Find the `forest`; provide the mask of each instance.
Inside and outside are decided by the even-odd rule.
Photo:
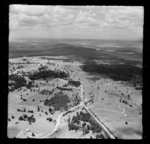
[[[135,84],[139,83],[138,84],[142,85],[142,72],[143,74],[142,68],[132,65],[128,63],[121,64],[117,63],[119,64],[111,64],[111,61],[109,65],[107,64],[98,64],[93,60],[88,60],[83,64],[85,65],[81,66],[82,70],[84,71],[92,74],[93,73],[104,74],[112,79],[116,81],[126,81],[130,82],[135,85]]]

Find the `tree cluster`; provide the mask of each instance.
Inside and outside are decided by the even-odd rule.
[[[42,71],[47,69],[49,67],[45,66],[42,66],[37,69],[40,71]]]
[[[15,82],[13,83],[9,83],[9,87],[10,86],[12,87],[8,90],[12,91],[23,86],[26,86],[26,82],[27,83],[24,77],[14,74],[12,74],[9,76],[9,80],[11,80]]]
[[[57,89],[63,90],[72,91],[72,88],[66,88],[57,86]]]
[[[50,95],[54,92],[52,91],[48,91],[50,90],[42,89],[44,90],[40,91],[40,94],[45,95]]]
[[[66,95],[61,94],[63,95],[61,95],[58,93],[54,95],[55,96],[50,99],[51,100],[46,99],[44,102],[45,107],[46,106],[50,106],[48,107],[53,106],[55,111],[58,111],[62,109],[67,110],[68,110],[67,102],[68,104],[70,101],[69,97]]]
[[[54,109],[50,108],[49,109],[50,114],[54,114]]]
[[[23,65],[19,65],[16,69],[20,69],[25,67]]]
[[[49,117],[48,119],[47,117],[47,119],[50,123],[53,119]]]
[[[32,87],[34,87],[33,82],[29,81],[28,84],[25,78],[16,74],[12,74],[9,76],[9,80],[14,82],[9,82],[9,86],[10,86],[12,87],[8,90],[12,91],[19,88],[23,86],[26,86],[28,90],[29,89]]]
[[[72,130],[76,130],[80,129],[80,125],[79,127],[80,121],[81,121],[85,122],[82,124],[82,128],[84,128],[84,130],[87,134],[89,130],[93,131],[93,133],[99,133],[103,130],[102,129],[97,122],[95,122],[92,118],[89,113],[83,113],[81,110],[80,114],[78,113],[77,112],[77,116],[73,116],[72,119],[72,120],[69,124],[69,129]],[[86,122],[90,123],[90,125],[86,125],[85,121]]]
[[[35,122],[37,120],[32,116],[34,115],[28,116],[25,114],[24,115],[19,117],[18,119],[21,121],[28,121],[29,123],[30,124]]]
[[[35,74],[30,74],[29,77],[31,80],[36,80],[42,78],[67,78],[68,76],[68,74],[62,71],[58,71],[46,70],[42,70],[44,71],[40,71],[33,73]]]
[[[80,84],[80,81],[69,80],[68,83],[68,85],[76,86],[76,87],[80,86],[81,82]]]
[[[31,89],[29,88],[34,87],[33,83],[31,81],[27,84],[26,85],[27,89]]]
[[[105,139],[104,135],[101,133],[96,135],[96,139]]]

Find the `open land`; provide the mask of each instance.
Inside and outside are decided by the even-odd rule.
[[[86,45],[82,41],[82,45],[72,41],[66,44],[66,42],[57,44],[53,43],[51,44],[51,48],[49,48],[48,42],[38,44],[30,45],[20,42],[19,44],[13,43],[10,49],[9,67],[8,110],[8,137],[11,138],[79,138],[120,139],[142,139],[142,65],[142,53],[139,48],[131,47],[130,48],[124,47],[120,48],[116,47],[99,47],[99,44]],[[42,51],[39,46],[44,45]]]

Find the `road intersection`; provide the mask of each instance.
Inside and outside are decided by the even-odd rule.
[[[85,109],[95,120],[102,128],[104,132],[105,134],[106,132],[107,137],[108,135],[110,139],[115,139],[115,137],[105,125],[96,117],[95,118],[95,114],[94,116],[93,114],[89,109],[84,103],[85,103],[84,100],[83,89],[85,84],[82,82],[81,83],[80,87],[81,93],[81,103],[78,105],[74,107],[73,107],[66,112],[61,113],[58,117],[56,121],[56,123],[55,127],[52,132],[46,134],[40,137],[41,138],[46,138],[48,137],[55,132],[58,128],[60,124],[61,117],[66,113],[70,111],[72,111],[80,107],[86,108]]]

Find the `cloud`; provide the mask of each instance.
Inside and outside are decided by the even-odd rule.
[[[143,24],[143,8],[141,7],[124,7],[120,6],[122,7],[112,7],[109,9],[107,9],[107,14],[105,16],[105,21],[109,24],[114,26],[115,27],[123,27],[121,28],[125,27],[136,26],[141,26],[142,28]]]
[[[15,5],[11,5],[10,8],[10,27],[13,28],[17,28],[17,26],[21,28],[21,27],[26,26],[36,26],[51,27],[71,24],[73,21],[74,15],[72,14],[72,10],[66,9],[59,6],[47,6],[49,7],[43,6],[39,6]],[[16,23],[16,27],[15,25]]]
[[[9,18],[9,27],[11,31],[17,31],[17,30],[21,31],[21,29],[22,29],[24,33],[26,28],[26,30],[30,29],[34,30],[34,29],[38,30],[38,28],[42,34],[42,30],[52,31],[54,30],[55,32],[60,29],[65,31],[68,32],[72,30],[73,31],[79,31],[78,33],[86,32],[90,34],[93,31],[99,31],[99,29],[109,29],[109,27],[112,31],[114,29],[130,30],[133,32],[137,31],[140,32],[143,27],[143,7],[135,7],[113,6],[42,6],[20,5],[10,5]]]
[[[43,6],[38,6],[34,5],[36,6],[28,5],[10,5],[10,13],[18,14],[21,13],[25,13],[26,15],[33,16],[41,16],[45,14],[46,12],[50,11],[51,7]]]
[[[81,11],[83,10],[79,11],[79,12],[76,16],[76,20],[75,21],[78,25],[81,24],[81,25],[85,24],[89,26],[91,29],[91,26],[98,26],[100,22],[98,19],[96,19],[95,15],[96,17],[96,13],[92,12],[91,10],[89,11]],[[84,25],[83,27],[85,27]]]
[[[10,22],[10,28],[11,27],[19,26],[34,26],[41,25],[49,27],[54,26],[63,25],[67,25],[75,23],[82,24],[80,25],[85,24],[89,25],[89,27],[93,26],[108,27],[108,26],[116,28],[118,27],[123,28],[133,26],[143,26],[143,8],[141,7],[121,7],[123,6],[117,7],[116,6],[112,7],[108,6],[108,7],[104,6],[100,7],[93,6],[93,7],[89,6],[85,7],[82,6],[78,7],[72,7],[74,6],[69,7],[65,6],[66,7],[60,6],[38,6],[18,5],[11,5],[10,8],[10,21],[12,20],[14,22]]]

